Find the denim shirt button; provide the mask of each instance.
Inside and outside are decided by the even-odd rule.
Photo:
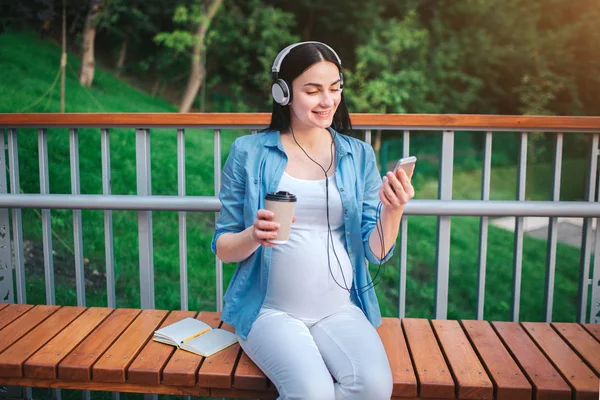
[[[344,211],[345,214],[348,214],[348,210],[346,208]]]
[[[348,231],[345,233],[348,235],[350,235],[350,232]]]
[[[341,189],[340,187],[340,192],[343,192],[344,190],[343,186]]]
[[[257,184],[258,182],[258,181],[256,178],[254,181],[254,184]]]

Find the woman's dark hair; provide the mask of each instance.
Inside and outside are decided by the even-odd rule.
[[[293,48],[285,57],[282,63],[277,77],[286,81],[291,91],[293,79],[295,79],[315,63],[322,61],[326,61],[334,63],[341,73],[341,67],[335,55],[324,45],[317,43],[306,43]],[[270,125],[266,130],[288,131],[290,127],[290,112],[289,105],[283,106],[273,100],[272,107],[272,112]],[[331,127],[335,130],[341,133],[349,133],[352,129],[350,118],[342,90],[341,96],[341,100],[334,115]],[[292,98],[293,100],[293,93],[291,93]]]

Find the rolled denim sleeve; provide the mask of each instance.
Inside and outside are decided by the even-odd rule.
[[[242,154],[240,155],[238,139],[232,145],[231,149],[222,172],[222,180],[219,198],[222,206],[219,217],[216,223],[216,227],[211,245],[212,252],[216,254],[216,243],[218,238],[225,233],[238,233],[245,229],[244,222],[243,210],[246,181],[243,165]]]
[[[365,255],[368,261],[377,264],[381,262],[372,251],[369,244],[369,240],[371,233],[376,226],[377,220],[377,209],[380,201],[378,193],[382,183],[377,165],[373,148],[369,145],[365,145],[365,166],[364,196],[362,212],[361,229]],[[395,247],[395,242],[381,261],[382,263],[387,261],[392,255]]]

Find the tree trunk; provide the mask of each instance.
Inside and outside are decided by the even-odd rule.
[[[156,78],[152,88],[151,95],[153,98],[157,95],[160,83],[160,78]]]
[[[82,86],[90,87],[93,81],[95,68],[94,49],[94,44],[96,29],[96,20],[100,6],[100,0],[90,0],[90,8],[86,20],[83,33],[82,42],[82,57],[79,81]]]
[[[312,35],[312,30],[314,25],[315,17],[314,8],[311,7],[309,11],[308,17],[306,21],[302,30],[302,40],[305,41],[309,41]]]
[[[379,163],[380,157],[380,152],[382,144],[382,133],[381,129],[376,131],[375,142],[373,146],[373,147],[376,157],[376,162]]]
[[[81,16],[79,12],[78,11],[72,21],[71,25],[69,29],[69,35],[73,35],[74,34],[80,19],[81,19]]]
[[[198,27],[191,59],[191,71],[187,86],[180,105],[179,112],[182,113],[186,113],[190,111],[191,107],[201,85],[206,72],[201,57],[205,57],[204,44],[205,36],[210,24],[223,0],[213,0],[208,9],[208,13],[199,25]]]
[[[116,76],[119,77],[121,73],[123,68],[127,50],[127,39],[125,38],[122,43],[121,48],[119,53],[119,57],[117,62],[116,69],[117,69]]]
[[[375,153],[378,154],[381,149],[382,143],[382,133],[381,129],[376,131],[375,142],[373,146]]]

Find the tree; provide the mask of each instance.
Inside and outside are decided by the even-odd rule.
[[[426,77],[426,61],[428,46],[428,32],[419,27],[416,13],[411,12],[403,20],[391,19],[387,20],[377,19],[366,43],[356,47],[356,63],[354,71],[345,69],[349,86],[345,91],[351,108],[355,112],[399,113],[414,112],[434,112],[438,110],[435,103],[428,103],[427,96],[431,89],[431,83]]]
[[[274,58],[282,48],[299,40],[292,32],[296,26],[294,15],[267,4],[260,0],[232,0],[224,4],[223,12],[218,15],[213,24],[214,32],[210,39],[211,44],[208,49],[207,68],[212,73],[208,85],[217,90],[226,87],[229,104],[224,105],[226,110],[238,110],[255,111],[267,109],[271,103],[269,96],[272,79],[270,71]]]
[[[191,47],[191,60],[190,73],[187,86],[179,107],[179,113],[189,112],[193,102],[200,88],[206,73],[204,60],[206,43],[205,43],[207,32],[223,0],[211,0],[207,8],[205,4],[195,3],[188,7],[182,5],[176,8],[173,20],[176,24],[183,24],[189,26],[190,30],[178,29],[171,32],[163,32],[155,36],[155,41],[175,50],[181,53],[188,51]],[[195,29],[194,34],[190,29]]]
[[[91,87],[94,77],[95,67],[94,46],[96,31],[97,18],[100,10],[101,0],[89,0],[89,9],[82,36],[82,44],[81,67],[79,81],[82,86]]]
[[[115,75],[120,76],[125,67],[125,63],[128,53],[128,48],[136,48],[145,40],[148,33],[156,34],[157,30],[156,23],[160,21],[159,15],[169,10],[169,6],[168,2],[153,0],[155,1],[125,0],[109,0],[104,3],[102,8],[98,17],[98,31],[106,31],[107,35],[116,40],[118,44],[114,47],[119,49],[115,66]],[[146,48],[147,51],[154,51],[157,49]]]

